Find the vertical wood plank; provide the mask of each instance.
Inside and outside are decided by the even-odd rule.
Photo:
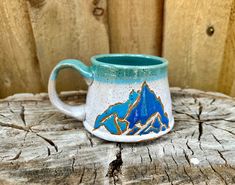
[[[220,71],[223,61],[223,57],[227,31],[228,30],[229,18],[231,7],[233,0],[210,0],[204,1],[196,0],[198,1],[190,0],[179,0],[175,1],[167,0],[165,3],[165,11],[164,20],[165,24],[164,29],[164,33],[163,54],[170,62],[169,70],[170,84],[176,86],[191,87],[214,91],[218,90],[218,83],[220,76]],[[208,27],[211,27],[211,32],[207,34]]]
[[[14,93],[23,92],[40,92],[42,89],[40,77],[39,66],[37,61],[34,38],[33,37],[32,30],[29,17],[27,10],[27,3],[23,0],[1,0],[0,5],[0,70],[0,98],[10,95]]]
[[[30,0],[28,4],[31,19],[36,42],[37,53],[40,64],[43,83],[44,87],[46,88],[49,76],[52,69],[60,60],[68,58],[74,58],[79,59],[88,64],[91,56],[96,54],[109,52],[109,43],[107,25],[106,0],[95,1],[89,0],[42,0],[38,1],[34,0]],[[58,90],[82,89],[86,88],[85,82],[77,72],[70,70],[66,70],[66,72],[62,72],[62,77],[60,74],[58,81]]]
[[[224,50],[223,64],[221,70],[220,74],[220,78],[218,86],[219,86],[219,90],[224,93],[228,94],[232,96],[235,96],[235,0],[234,0],[231,8],[229,22],[227,35],[226,42]]]
[[[109,23],[110,35],[110,40],[111,52],[116,53],[141,53],[157,55],[161,54],[162,28],[162,22],[163,0],[140,0],[136,1],[130,0],[108,0]]]

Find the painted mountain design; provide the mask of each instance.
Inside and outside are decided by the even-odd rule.
[[[150,89],[145,81],[142,85],[141,90],[136,92],[133,90],[130,92],[128,100],[126,102],[113,104],[101,114],[97,118],[95,122],[94,129],[100,128],[101,126],[106,128],[111,134],[118,135],[142,135],[152,133],[158,133],[165,130],[169,127],[169,121],[167,113],[164,112],[164,107],[161,101],[160,97],[156,97],[155,93]]]

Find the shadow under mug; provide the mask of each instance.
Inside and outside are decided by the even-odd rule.
[[[71,116],[83,122],[84,126],[89,132],[98,137],[109,141],[122,142],[137,142],[157,138],[167,133],[173,128],[174,120],[172,113],[172,106],[169,88],[167,72],[168,62],[163,58],[148,55],[130,54],[104,54],[93,56],[91,60],[92,65],[88,67],[78,60],[72,59],[63,60],[57,64],[51,73],[48,86],[49,97],[52,104],[62,112],[67,115]],[[74,106],[66,104],[60,100],[56,92],[56,79],[60,70],[65,68],[72,68],[79,72],[85,79],[89,87],[87,93],[86,104],[82,105]],[[77,83],[75,80],[73,83]]]

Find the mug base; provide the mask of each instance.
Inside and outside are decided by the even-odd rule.
[[[174,125],[174,119],[172,119],[169,125],[170,125],[169,128],[164,131],[159,132],[158,134],[154,133],[152,133],[144,135],[114,135],[107,133],[105,133],[97,129],[98,130],[94,130],[94,128],[89,125],[85,120],[83,123],[85,128],[92,134],[99,138],[106,140],[106,141],[119,142],[129,143],[142,142],[150,140],[153,140],[160,137],[161,136],[166,134],[172,130]]]

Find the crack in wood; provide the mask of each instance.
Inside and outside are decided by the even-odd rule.
[[[106,177],[113,178],[114,182],[114,184],[120,180],[119,175],[120,173],[121,175],[121,166],[123,165],[122,154],[122,148],[120,143],[119,146],[119,150],[116,155],[116,159],[111,162],[110,162],[107,174],[106,173]]]
[[[199,122],[198,127],[199,132],[198,141],[200,142],[202,134],[203,134],[203,121],[201,120],[201,116],[203,109],[203,107],[200,101],[199,104],[199,105],[197,117]]]
[[[93,184],[96,184],[97,173],[97,169],[94,163],[94,175]]]
[[[164,158],[163,161],[165,165],[167,170],[170,170],[168,163]]]
[[[150,159],[150,164],[152,161],[152,159],[150,151],[148,147],[147,147],[149,159]]]
[[[93,143],[90,133],[86,133],[86,135],[90,143],[90,146],[93,147]]]
[[[20,115],[21,119],[25,126],[26,126],[25,115],[25,108],[21,103],[21,108]]]
[[[201,121],[206,122],[211,122],[214,121],[212,122],[219,121],[224,121],[228,122],[235,123],[235,120],[231,120],[220,118],[215,118],[211,119],[205,119]],[[223,116],[224,116],[224,115],[223,114]]]
[[[192,97],[194,100],[194,104],[197,104],[198,100],[197,101],[197,97],[193,96]]]
[[[71,169],[73,173],[75,171],[74,167],[75,161],[75,157],[72,158],[72,162]]]
[[[185,166],[183,166],[183,168],[184,172],[192,184],[194,185],[194,183],[191,177],[188,173],[185,168]]]
[[[175,147],[173,143],[173,139],[170,140],[170,141],[173,148],[175,151]]]
[[[194,136],[196,132],[196,130],[194,130],[191,135],[191,138],[194,137]]]
[[[168,181],[171,185],[174,185],[170,178],[170,177],[167,171],[165,169],[164,171],[167,177]]]
[[[140,154],[141,163],[143,163],[143,159],[141,155]]]
[[[191,164],[188,156],[185,150],[183,149],[184,156],[189,165],[191,166]]]
[[[207,114],[211,113],[216,112],[217,108],[216,106],[215,108],[207,112]]]
[[[229,130],[222,128],[216,126],[212,124],[205,124],[208,125],[217,129],[222,130],[228,133],[233,135],[234,137],[235,135],[235,133]]]
[[[214,102],[215,104],[216,99],[214,97],[210,103],[211,106]]]
[[[162,146],[162,150],[165,156],[165,153],[166,155],[165,149],[163,144]]]
[[[80,185],[83,181],[83,179],[85,172],[85,167],[82,168],[82,172],[79,182]]]
[[[188,113],[176,110],[173,111],[178,114],[182,114],[187,116],[193,119],[193,120],[197,120],[197,118],[196,118],[190,114],[188,114]]]
[[[199,122],[198,127],[199,133],[198,137],[198,141],[202,140],[201,139],[201,137],[203,133],[203,122]]]
[[[226,166],[228,166],[227,160],[225,158],[222,153],[218,150],[217,151],[222,159],[224,161]]]
[[[189,108],[188,104],[186,104],[183,102],[180,103],[187,108],[190,112],[192,111],[190,107]]]
[[[172,158],[177,167],[178,170],[179,166],[173,155],[171,153],[171,158]]]
[[[58,152],[58,148],[56,144],[51,140],[31,130],[30,127],[24,126],[25,127],[13,124],[7,124],[0,122],[0,126],[5,127],[7,127],[19,130],[25,131],[26,133],[24,140],[25,143],[25,139],[27,135],[27,133],[31,132],[32,133],[37,134],[35,135],[41,138],[51,145],[52,146],[54,147],[56,152]]]
[[[20,130],[28,132],[30,131],[30,128],[29,127],[25,127],[13,124],[6,124],[2,122],[0,122],[0,126],[5,127],[7,127]]]
[[[219,143],[223,150],[224,150],[224,147],[219,139],[212,133],[211,134],[216,141],[217,142]]]
[[[137,174],[136,173],[138,170],[137,171],[135,167],[131,168],[133,169],[132,174],[134,175],[134,179],[137,179]]]
[[[202,113],[203,107],[200,101],[199,103],[199,108],[198,115],[198,119],[199,121]]]
[[[40,124],[45,121],[49,119],[55,115],[57,114],[55,113],[53,114],[49,114],[48,117],[42,119],[37,123]]]
[[[65,132],[60,126],[65,123],[53,124],[53,122],[63,120],[63,115],[54,112],[54,110],[45,98],[41,99],[37,97],[37,101],[29,100],[25,101],[19,101],[14,98],[15,103],[11,104],[13,111],[0,111],[1,117],[0,127],[9,127],[6,129],[2,128],[1,139],[3,137],[0,161],[2,166],[1,171],[12,174],[11,178],[22,178],[24,184],[39,184],[42,182],[54,184],[62,181],[66,184],[78,183],[85,184],[133,184],[191,184],[190,177],[194,184],[212,184],[216,182],[223,185],[227,179],[227,184],[233,183],[233,177],[235,173],[234,160],[229,160],[234,154],[234,139],[235,134],[233,106],[234,101],[223,98],[228,101],[220,101],[214,96],[215,101],[213,103],[211,96],[200,95],[201,99],[196,97],[192,98],[193,93],[182,96],[177,96],[178,91],[173,97],[176,124],[173,131],[167,135],[162,137],[156,141],[137,144],[127,144],[123,150],[122,145],[108,142],[104,142],[88,134],[84,130],[80,129],[75,132],[74,130]],[[44,134],[50,136],[50,140],[61,149],[55,154],[51,155],[55,147],[36,134],[42,134],[44,138]],[[16,161],[5,160],[14,157],[7,149],[14,147],[16,152],[21,150],[22,153]],[[22,102],[27,112],[27,126],[23,125],[20,114]],[[46,111],[39,110],[34,104],[38,101],[44,105]],[[201,161],[198,165],[193,165],[194,163],[190,161],[192,155]],[[198,142],[199,125],[202,121],[203,132]],[[111,154],[114,155],[114,160],[107,161],[103,156]],[[205,159],[208,156],[210,156],[212,168]],[[73,124],[78,123],[75,119],[65,121]],[[120,156],[114,151],[114,147],[119,147]],[[46,141],[46,145],[43,149],[48,152],[43,155],[42,146]],[[11,122],[3,118],[3,115],[11,119]],[[30,129],[34,126],[42,131]],[[0,175],[0,181],[5,177]],[[14,129],[22,130],[24,132],[20,132]],[[79,155],[76,159],[74,154]],[[77,101],[75,98],[69,100]],[[209,106],[212,101],[213,106]],[[28,166],[33,166],[33,168],[28,168]],[[11,144],[8,139],[12,140]],[[108,178],[105,177],[106,173]]]
[[[49,157],[51,154],[50,148],[48,146],[47,149],[47,153]]]
[[[201,151],[204,151],[202,147],[202,143],[203,142],[199,141],[199,147]]]
[[[10,159],[8,159],[12,161],[13,160],[17,160],[20,156],[22,152],[22,150],[20,150],[16,155],[16,156]]]
[[[10,112],[14,114],[16,113],[9,107]]]
[[[188,143],[189,141],[187,138],[186,144],[187,148],[191,151],[192,155],[194,155],[194,151],[192,149],[189,145]]]
[[[29,132],[30,131],[27,132],[26,130],[23,140],[24,144],[23,142],[23,147],[26,141],[27,136]]]
[[[12,120],[11,119],[2,114],[0,114],[0,116],[8,120]]]
[[[200,167],[199,166],[199,170],[204,177],[205,178],[208,180],[209,180],[209,177],[204,173]]]
[[[58,152],[58,148],[56,144],[51,140],[37,133],[35,134],[44,140],[52,146],[53,146],[56,152]]]
[[[208,159],[206,159],[209,164],[211,168],[220,179],[227,185],[229,184],[227,182],[222,175],[216,170],[215,169]]]

